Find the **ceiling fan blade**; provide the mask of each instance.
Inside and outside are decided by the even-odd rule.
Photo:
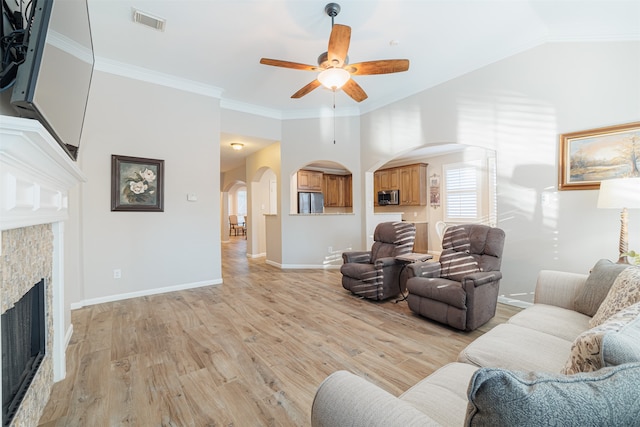
[[[306,85],[291,96],[291,98],[300,98],[305,95],[309,93],[313,90],[320,86],[322,84],[316,79]]]
[[[353,99],[358,102],[365,100],[368,96],[360,86],[351,78],[342,86],[342,90],[346,93]]]
[[[351,33],[351,28],[348,26],[337,24],[333,24],[328,46],[328,60],[330,66],[338,67],[342,67],[345,62],[349,48]]]
[[[310,65],[293,62],[273,59],[265,58],[261,58],[260,61],[261,64],[280,67],[308,71],[322,71],[316,66]]]
[[[409,68],[409,60],[405,59],[396,59],[392,60],[379,60],[350,64],[344,67],[348,71],[353,75],[363,75],[386,74],[407,71]]]

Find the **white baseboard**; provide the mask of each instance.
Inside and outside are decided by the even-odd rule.
[[[282,268],[282,264],[278,263],[275,262],[267,259],[265,262],[267,264],[278,268]]]
[[[499,296],[498,298],[498,302],[522,308],[527,308],[532,306],[533,304],[529,302],[514,299],[505,297],[503,296]]]
[[[264,253],[252,254],[247,254],[247,257],[252,259],[257,258],[266,257],[266,252],[262,252]]]
[[[311,264],[283,264],[277,263],[266,259],[265,263],[282,269],[339,269],[342,265],[328,264],[313,265]]]
[[[152,289],[128,293],[113,295],[90,299],[83,300],[79,302],[70,304],[70,309],[73,310],[92,305],[116,301],[138,297],[165,293],[207,286],[219,285],[222,284],[222,279],[216,279],[214,280],[197,282]]]

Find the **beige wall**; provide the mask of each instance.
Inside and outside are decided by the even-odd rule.
[[[248,236],[247,253],[252,256],[266,255],[268,260],[275,264],[280,264],[282,260],[282,239],[280,231],[282,227],[282,202],[281,184],[282,180],[281,169],[282,155],[280,142],[276,142],[252,155],[247,158],[246,166],[247,180],[250,184],[248,188],[248,213],[251,222],[254,226],[255,232],[250,232]],[[270,186],[269,182],[275,180],[277,190],[275,215],[266,218],[264,214],[271,213],[271,206],[268,213],[262,206],[267,204],[271,205],[272,197],[270,193]]]
[[[213,98],[108,74],[97,71],[94,75],[85,124],[79,164],[89,180],[82,188],[82,262],[84,266],[82,291],[76,303],[81,304],[166,290],[217,283],[221,283],[219,188],[219,101]],[[165,160],[164,212],[110,212],[110,158],[112,154]],[[113,269],[122,269],[122,279],[113,279]],[[197,202],[186,201],[189,193],[197,195]]]

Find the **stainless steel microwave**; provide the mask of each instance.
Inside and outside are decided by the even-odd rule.
[[[386,191],[378,191],[378,205],[399,205],[399,190],[388,190]]]

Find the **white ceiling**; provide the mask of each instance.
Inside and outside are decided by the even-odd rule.
[[[259,113],[278,118],[311,117],[329,113],[334,99],[330,91],[319,88],[300,99],[290,99],[292,94],[315,78],[315,73],[260,65],[259,58],[264,57],[315,65],[317,57],[326,50],[332,21],[324,12],[326,0],[88,0],[96,68],[155,81],[169,81],[174,85],[219,96],[223,107]],[[362,114],[547,41],[640,40],[640,0],[528,0],[339,0],[341,11],[334,22],[351,26],[352,30],[349,58],[350,63],[380,59],[406,58],[410,60],[410,69],[405,73],[354,77],[370,97],[359,104],[341,92],[336,93],[336,114]],[[243,163],[242,156],[262,148],[268,141],[224,134],[221,139],[222,172]],[[166,28],[163,32],[132,22],[133,8],[166,19]],[[247,149],[239,153],[226,149],[233,140],[242,140]]]

